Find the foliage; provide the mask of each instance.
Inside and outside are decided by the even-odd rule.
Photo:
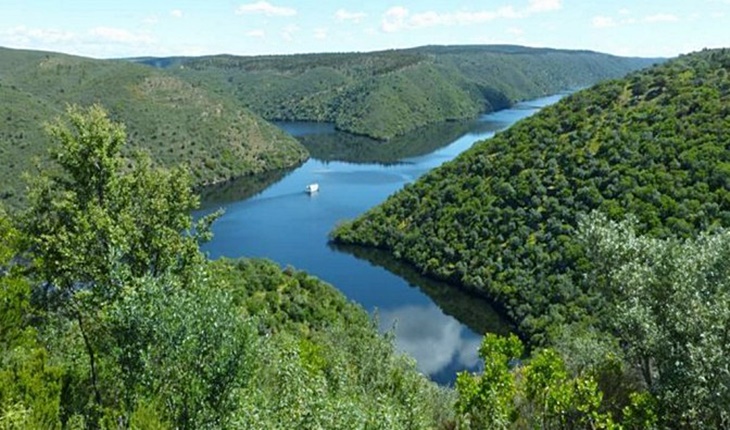
[[[354,221],[338,226],[332,234],[335,241],[387,249],[427,274],[481,292],[501,304],[531,343],[544,343],[559,335],[560,327],[571,322],[601,318],[605,300],[594,288],[581,282],[582,275],[591,265],[575,235],[579,217],[597,208],[617,220],[634,213],[638,220],[638,231],[655,237],[686,236],[730,225],[729,141],[730,114],[728,110],[730,81],[727,72],[728,50],[715,50],[688,55],[653,68],[576,93],[486,141],[480,142],[451,162],[433,170]]]
[[[148,159],[140,155],[130,166],[119,155],[125,139],[123,127],[111,121],[100,107],[69,109],[67,121],[58,120],[49,129],[60,145],[53,155],[64,172],[41,175],[33,186],[32,203],[17,232],[0,212],[0,269],[0,428],[350,428],[355,427],[425,429],[453,423],[452,396],[416,371],[413,361],[396,354],[391,338],[382,336],[368,314],[332,287],[308,275],[264,261],[206,261],[200,253],[196,241],[207,238],[212,215],[193,224],[190,213],[198,205],[185,172],[154,169]],[[18,258],[16,245],[25,251]]]
[[[259,382],[241,393],[236,427],[251,428],[349,428],[416,429],[434,428],[441,422],[449,419],[450,412],[445,416],[436,416],[435,411],[450,408],[450,398],[444,390],[438,388],[417,372],[413,362],[395,355],[392,343],[376,336],[376,327],[369,325],[359,331],[336,327],[320,333],[311,340],[296,339],[287,333],[277,334],[267,340],[268,345],[260,350],[263,365],[255,376]]]
[[[144,63],[165,68],[187,78],[201,81],[222,92],[231,92],[247,107],[270,120],[301,120],[334,122],[340,130],[381,140],[388,140],[427,124],[474,117],[479,113],[505,108],[516,101],[551,94],[565,89],[586,86],[605,78],[620,76],[630,71],[650,64],[651,60],[623,58],[583,51],[567,51],[506,46],[456,46],[452,47],[428,47],[367,53],[320,54],[256,57],[217,56],[190,58],[138,59]]]
[[[232,302],[243,314],[253,317],[260,333],[264,336],[257,355],[258,369],[252,380],[259,381],[241,392],[234,427],[261,428],[433,428],[452,419],[450,395],[418,373],[412,361],[396,354],[391,338],[381,336],[375,323],[362,308],[348,301],[334,288],[305,273],[287,269],[283,271],[274,263],[263,260],[219,260],[211,263],[211,278],[230,294]]]
[[[20,236],[0,206],[0,429],[31,428],[60,428],[59,416],[60,388],[61,373],[59,368],[50,363],[47,350],[37,341],[37,333],[31,324],[30,287],[13,261],[16,253]]]
[[[150,153],[156,165],[175,167],[183,163],[189,168],[196,186],[224,181],[234,177],[295,166],[306,158],[306,151],[295,140],[241,106],[239,102],[226,93],[216,93],[201,86],[196,82],[174,77],[167,72],[120,60],[96,60],[59,54],[0,48],[0,97],[4,101],[0,113],[0,157],[4,160],[0,172],[0,198],[14,208],[27,206],[21,174],[32,169],[34,157],[46,160],[48,143],[43,128],[43,121],[63,113],[67,104],[91,105],[97,103],[103,104],[113,119],[127,123],[130,145],[123,153],[128,157],[136,150],[144,149]]]
[[[615,428],[612,416],[601,411],[603,396],[591,374],[571,376],[559,354],[554,349],[543,349],[535,352],[527,364],[520,364],[519,360],[523,351],[521,341],[515,336],[504,337],[488,334],[484,338],[479,352],[486,365],[481,375],[474,375],[464,372],[459,374],[456,387],[458,393],[457,410],[460,428],[488,429],[522,428],[564,429],[581,428]]]
[[[519,409],[518,416],[529,421],[538,416],[545,427],[596,426],[605,416],[628,427],[722,428],[729,426],[728,325],[730,318],[727,228],[730,224],[729,135],[723,132],[730,124],[729,50],[719,49],[699,52],[577,93],[519,123],[421,178],[360,218],[338,227],[332,234],[336,241],[384,248],[429,274],[483,293],[505,308],[532,347],[550,345],[566,359],[534,353],[530,366],[559,380],[566,391],[552,390],[537,401],[537,390],[518,398],[541,408]],[[581,406],[578,422],[562,405]],[[526,369],[522,374],[526,384],[536,381]],[[615,224],[628,217],[634,221]],[[587,215],[597,210],[605,215]]]
[[[148,159],[141,155],[126,174],[121,152],[125,139],[124,127],[111,121],[103,109],[95,106],[85,110],[75,107],[68,108],[68,123],[60,119],[49,127],[49,132],[59,145],[53,157],[64,171],[60,174],[41,175],[33,186],[31,206],[23,220],[23,228],[35,275],[42,285],[38,292],[38,305],[48,312],[47,318],[53,320],[54,336],[73,341],[76,332],[80,336],[88,363],[88,380],[81,376],[87,365],[68,367],[68,378],[81,386],[87,386],[93,400],[89,403],[80,398],[76,400],[94,426],[116,396],[102,380],[106,371],[103,353],[107,348],[120,346],[109,335],[111,329],[104,325],[102,316],[109,307],[117,304],[140,279],[173,276],[185,285],[194,284],[204,260],[198,249],[197,241],[204,238],[215,214],[193,225],[190,212],[197,207],[197,198],[190,189],[190,181],[183,170],[165,171],[153,169]]]
[[[663,424],[692,428],[723,428],[730,425],[730,345],[727,337],[730,329],[730,233],[726,232],[684,240],[672,239],[661,240],[637,235],[629,222],[617,223],[609,221],[605,217],[595,214],[580,223],[581,240],[589,245],[588,258],[595,262],[594,270],[587,279],[609,297],[611,306],[606,322],[608,328],[619,338],[631,365],[640,370],[648,390],[655,395],[659,403],[659,415]]]
[[[214,277],[223,289],[230,291],[234,303],[244,314],[256,318],[262,332],[269,333],[283,331],[304,335],[333,325],[352,326],[369,326],[369,317],[360,307],[349,301],[341,294],[333,294],[334,288],[307,274],[290,268],[283,270],[274,263],[264,260],[234,260],[220,259],[210,263],[209,268],[210,276]]]
[[[466,372],[459,373],[456,384],[456,388],[459,394],[459,399],[456,406],[458,413],[463,417],[465,428],[508,428],[510,423],[515,420],[515,411],[513,400],[516,391],[514,378],[509,369],[510,364],[521,357],[523,352],[522,342],[513,334],[506,337],[501,337],[488,333],[483,339],[479,351],[479,355],[484,361],[484,371],[478,378]]]
[[[109,330],[116,346],[110,354],[118,374],[105,383],[121,383],[117,397],[127,404],[118,406],[121,410],[134,411],[148,403],[159,405],[159,415],[174,428],[219,428],[224,426],[236,407],[235,394],[247,384],[253,372],[253,353],[258,347],[252,327],[231,304],[231,297],[223,291],[203,284],[181,286],[151,279],[141,279],[138,287],[127,289],[123,297],[104,313],[103,323]]]
[[[194,226],[189,212],[198,207],[198,198],[190,189],[190,180],[183,169],[167,171],[153,169],[148,158],[140,154],[128,173],[124,173],[120,150],[126,139],[123,127],[109,120],[105,111],[97,105],[85,110],[72,106],[68,112],[68,124],[59,119],[48,131],[60,145],[53,157],[63,169],[63,174],[41,177],[31,192],[31,206],[24,220],[24,228],[39,276],[52,284],[61,296],[82,296],[91,293],[103,302],[114,300],[127,279],[149,275],[154,277],[167,273],[189,276],[201,258],[196,241],[204,238],[208,226],[217,215],[204,218]]]

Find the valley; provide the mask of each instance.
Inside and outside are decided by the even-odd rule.
[[[0,48],[0,342],[0,428],[648,428],[724,428],[730,425],[729,323],[730,312],[730,50],[706,49],[669,59],[622,57],[589,51],[498,45],[428,46],[367,52],[266,55],[145,56],[102,60],[45,51]],[[237,9],[292,17],[297,12],[264,2]],[[416,27],[406,10],[396,10],[401,19],[389,29]],[[525,17],[546,5],[532,2],[516,16]]]

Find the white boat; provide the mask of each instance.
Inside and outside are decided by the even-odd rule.
[[[319,190],[319,186],[318,183],[313,183],[311,184],[310,184],[305,187],[305,191],[310,194],[317,192]]]

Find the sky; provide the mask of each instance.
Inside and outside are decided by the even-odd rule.
[[[730,0],[440,0],[375,0],[353,1],[315,0],[115,0],[0,0],[0,46],[60,52],[96,58],[219,54],[252,55],[333,52],[371,51],[428,45],[477,44],[515,44],[527,46],[591,50],[625,56],[670,57],[706,48],[730,47]]]

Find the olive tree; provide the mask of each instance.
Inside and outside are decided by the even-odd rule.
[[[692,239],[658,239],[636,235],[631,220],[620,223],[609,221],[605,216],[595,213],[580,222],[580,234],[594,268],[585,280],[603,293],[609,305],[607,329],[620,339],[627,359],[641,375],[647,388],[658,400],[659,414],[666,425],[693,428],[727,428],[730,423],[730,231],[704,234]]]

